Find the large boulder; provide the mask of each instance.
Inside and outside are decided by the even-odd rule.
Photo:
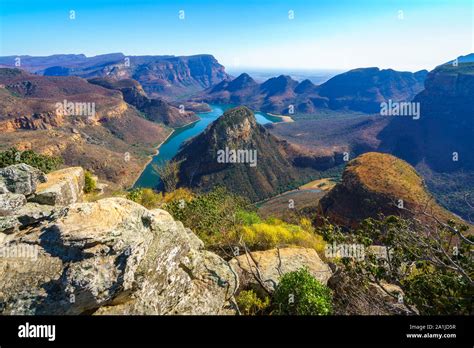
[[[20,164],[12,165],[0,169],[0,182],[4,182],[0,186],[6,187],[11,193],[21,194],[27,196],[33,194],[36,190],[38,184],[46,182],[46,177],[44,173],[37,169],[26,164],[22,163]],[[5,190],[0,188],[1,191]]]
[[[84,185],[85,180],[84,179],[85,176],[83,168],[79,167],[72,167],[59,170],[47,174],[47,181],[39,185],[38,186],[35,195],[28,201],[36,202],[40,204],[55,205],[66,205],[76,203],[82,201]]]
[[[252,255],[244,254],[234,258],[229,263],[239,277],[240,285],[239,290],[252,288],[261,294],[264,290],[259,281],[255,279],[255,275],[260,274],[261,280],[268,291],[274,291],[279,283],[279,278],[286,273],[296,271],[303,267],[307,267],[310,273],[318,280],[325,285],[332,274],[330,267],[322,261],[317,253],[314,249],[307,248],[287,247],[289,248],[274,249],[263,251],[252,252]]]
[[[8,236],[2,247],[11,250],[23,250],[27,246],[37,248],[24,253],[12,253],[16,258],[0,258],[0,314],[210,314],[224,314],[235,313],[231,305],[239,281],[227,262],[213,253],[203,250],[203,243],[179,222],[174,221],[167,212],[160,210],[151,211],[135,203],[122,198],[108,198],[91,203],[78,203],[62,208],[52,219],[37,226]]]

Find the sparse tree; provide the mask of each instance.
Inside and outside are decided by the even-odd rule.
[[[164,162],[162,166],[154,165],[153,166],[154,171],[159,175],[161,180],[163,183],[164,189],[166,192],[170,192],[174,191],[177,187],[179,180],[179,168],[181,164],[184,160],[179,161],[168,161]]]

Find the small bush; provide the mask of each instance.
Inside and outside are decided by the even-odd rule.
[[[88,172],[90,171],[85,171],[85,179],[84,192],[87,193],[91,193],[94,191],[95,191],[97,185],[95,180],[93,177],[92,173]]]
[[[328,315],[332,313],[332,292],[328,287],[322,284],[310,274],[307,268],[302,268],[297,271],[287,273],[282,276],[273,296],[274,313],[281,315]]]
[[[248,202],[244,199],[236,195],[231,193],[224,188],[218,187],[212,191],[198,196],[184,204],[179,200],[174,200],[163,207],[175,218],[180,221],[200,237],[208,246],[213,245],[217,245],[226,240],[229,232],[236,228],[238,224],[236,216],[238,211],[244,210]]]
[[[258,297],[254,291],[250,290],[245,290],[240,292],[236,299],[237,304],[240,310],[241,314],[246,315],[255,315],[264,314],[266,309],[270,306],[270,298],[266,296],[263,300]]]
[[[454,277],[446,271],[440,270],[430,265],[428,265],[422,263],[418,268],[414,268],[408,277],[403,280],[402,283],[405,293],[409,300],[425,315],[471,315],[473,310],[472,291],[472,285],[462,277]]]
[[[38,154],[32,150],[20,151],[15,148],[11,148],[6,151],[0,153],[0,168],[6,167],[10,165],[25,163],[46,173],[56,170],[63,164],[63,159],[59,157],[56,157]]]
[[[252,225],[258,223],[262,221],[258,214],[257,213],[253,211],[249,211],[239,210],[236,214],[236,218],[239,223],[243,225]]]
[[[126,198],[135,202],[142,205],[148,209],[153,209],[158,208],[162,205],[163,201],[163,196],[161,193],[157,193],[149,188],[138,188],[134,189],[127,194]]]
[[[187,203],[191,201],[195,198],[195,194],[190,190],[186,188],[180,188],[168,193],[168,192],[164,194],[163,200],[166,204],[174,202],[183,202],[183,201]]]

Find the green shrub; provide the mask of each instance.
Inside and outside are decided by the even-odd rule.
[[[236,218],[239,223],[239,224],[246,225],[251,225],[262,222],[261,221],[261,219],[256,212],[252,211],[250,211],[240,210],[236,212]]]
[[[321,283],[310,274],[307,268],[302,268],[297,271],[287,273],[282,276],[273,296],[273,302],[275,310],[274,313],[281,315],[328,315],[332,313],[332,293],[330,289]]]
[[[132,190],[128,192],[126,198],[135,202],[142,205],[148,209],[153,209],[161,207],[163,203],[163,196],[161,193],[157,193],[149,188],[138,188]]]
[[[420,262],[421,265],[406,278],[402,282],[405,293],[409,300],[425,315],[439,315],[454,314],[458,315],[462,314],[467,315],[472,314],[473,308],[472,285],[462,277],[454,277],[448,272],[432,267]]]
[[[247,200],[230,192],[224,188],[219,187],[210,192],[195,196],[188,193],[175,194],[174,192],[165,195],[166,205],[162,206],[176,219],[180,221],[194,232],[205,242],[208,247],[212,247],[214,251],[231,250],[231,246],[238,246],[242,240],[250,250],[264,250],[280,246],[297,246],[314,248],[320,255],[324,255],[325,242],[321,236],[315,233],[310,221],[302,218],[297,224],[290,224],[277,219],[262,220],[256,212],[252,210]],[[167,197],[174,197],[174,199],[167,199]]]
[[[38,154],[32,150],[20,151],[15,148],[11,148],[6,151],[0,153],[0,168],[15,164],[24,163],[36,168],[46,173],[56,170],[63,164],[62,158]]]
[[[183,204],[182,200],[174,200],[168,203],[164,207],[174,218],[182,222],[184,226],[189,228],[201,238],[208,245],[216,245],[227,238],[227,234],[235,228],[238,224],[237,217],[237,212],[244,210],[248,203],[246,200],[228,191],[225,188],[219,187],[209,192],[198,196]]]
[[[96,188],[96,182],[93,176],[89,171],[85,171],[85,179],[84,192],[87,193],[92,193]]]
[[[265,310],[270,307],[270,298],[266,296],[263,300],[259,298],[253,290],[245,290],[240,292],[236,299],[237,304],[240,310],[241,314],[246,315],[254,315],[265,314]]]
[[[414,305],[422,315],[468,315],[472,313],[472,275],[474,271],[474,264],[472,256],[472,246],[467,240],[473,241],[474,237],[467,235],[466,240],[459,239],[458,234],[467,234],[467,226],[457,224],[449,219],[445,224],[438,222],[436,226],[418,222],[413,219],[406,219],[395,216],[389,216],[376,219],[369,218],[361,222],[357,228],[349,233],[343,233],[341,229],[327,222],[317,230],[322,234],[329,243],[335,242],[348,244],[355,243],[367,246],[376,244],[386,246],[390,251],[390,257],[386,259],[380,259],[368,253],[363,260],[355,262],[348,258],[341,259],[340,270],[352,278],[364,277],[367,281],[373,279],[393,284],[400,284],[405,294],[404,302],[409,305]],[[457,267],[452,267],[454,262]]]

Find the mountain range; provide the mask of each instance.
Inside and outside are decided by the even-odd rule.
[[[413,103],[419,103],[421,118],[373,115],[330,114],[326,117],[305,118],[292,123],[272,124],[270,131],[276,136],[298,146],[308,153],[309,157],[306,162],[309,166],[322,161],[326,163],[337,163],[336,159],[346,152],[352,158],[369,151],[387,152],[407,161],[421,173],[428,187],[443,205],[466,219],[472,218],[472,210],[467,202],[474,196],[473,173],[473,157],[470,149],[474,148],[472,137],[474,133],[474,88],[474,63],[468,62],[455,64],[451,62],[439,66],[428,74],[422,91],[413,98]],[[474,54],[463,57],[463,61],[474,61]]]
[[[213,56],[207,55],[185,57],[165,56],[127,56],[117,53],[91,57],[80,55],[56,55],[47,57],[0,57],[0,65],[13,66],[18,58],[22,69],[1,69],[0,80],[0,122],[2,145],[39,148],[43,152],[65,156],[67,163],[85,165],[111,181],[126,182],[139,171],[138,162],[143,163],[155,144],[161,143],[170,131],[167,127],[181,127],[198,119],[192,110],[206,111],[207,106],[198,102],[244,105],[251,109],[281,114],[290,114],[296,122],[254,127],[253,117],[248,109],[238,109],[239,117],[228,116],[185,145],[178,156],[182,163],[181,181],[193,187],[207,188],[215,181],[235,175],[243,192],[255,200],[267,197],[305,176],[308,172],[328,169],[342,164],[346,153],[351,159],[363,153],[372,151],[387,152],[407,161],[421,173],[429,188],[444,206],[467,219],[471,214],[465,200],[474,194],[472,143],[474,106],[474,54],[465,55],[438,67],[429,73],[424,70],[414,73],[374,68],[358,68],[336,76],[318,86],[307,80],[299,82],[284,74],[259,84],[245,72],[233,80]],[[245,129],[238,122],[228,129],[222,125],[241,118],[251,127],[247,138],[237,138],[242,144],[255,146],[263,156],[258,169],[224,164],[211,163],[216,150],[236,145],[225,140],[236,129]],[[65,99],[72,102],[95,102],[96,112],[92,118],[64,117],[54,112],[55,104]],[[420,105],[420,118],[381,116],[380,111],[381,103],[389,101],[414,102]],[[120,156],[125,152],[134,152],[138,160],[127,164],[136,166],[121,179],[125,172],[122,161],[114,160],[114,165],[105,164],[98,152],[99,145],[109,149],[111,157]],[[272,150],[258,139],[265,139],[272,144]]]
[[[443,204],[451,210],[466,218],[473,218],[473,212],[469,203],[474,196],[474,157],[471,152],[474,147],[474,130],[474,62],[465,62],[455,66],[451,63],[441,65],[429,73],[425,83],[425,89],[416,96],[413,101],[420,104],[420,119],[416,121],[401,117],[396,117],[377,135],[381,142],[379,146],[380,151],[388,152],[407,161],[414,166],[423,174],[429,188]]]
[[[8,56],[0,57],[0,67],[18,67],[37,74],[49,76],[77,76],[85,78],[100,77],[106,77],[118,80],[131,78],[138,81],[149,96],[176,99],[183,99],[196,92],[230,78],[225,72],[225,68],[211,55],[178,56],[126,56],[120,52],[89,57],[82,54],[74,55],[65,55],[61,54],[43,57],[21,56]]]
[[[300,82],[293,80],[290,76],[282,75],[270,79],[260,84],[244,73],[233,80],[225,80],[203,92],[195,99],[213,103],[243,104],[255,110],[260,110],[266,112],[284,114],[307,114],[314,113],[321,109],[346,109],[368,113],[376,113],[380,111],[380,104],[390,99],[394,101],[411,101],[415,95],[423,89],[423,83],[428,72],[424,70],[415,73],[405,72],[399,72],[391,69],[383,70],[376,68],[362,68],[348,71],[332,78],[321,85],[317,86],[307,79]]]

